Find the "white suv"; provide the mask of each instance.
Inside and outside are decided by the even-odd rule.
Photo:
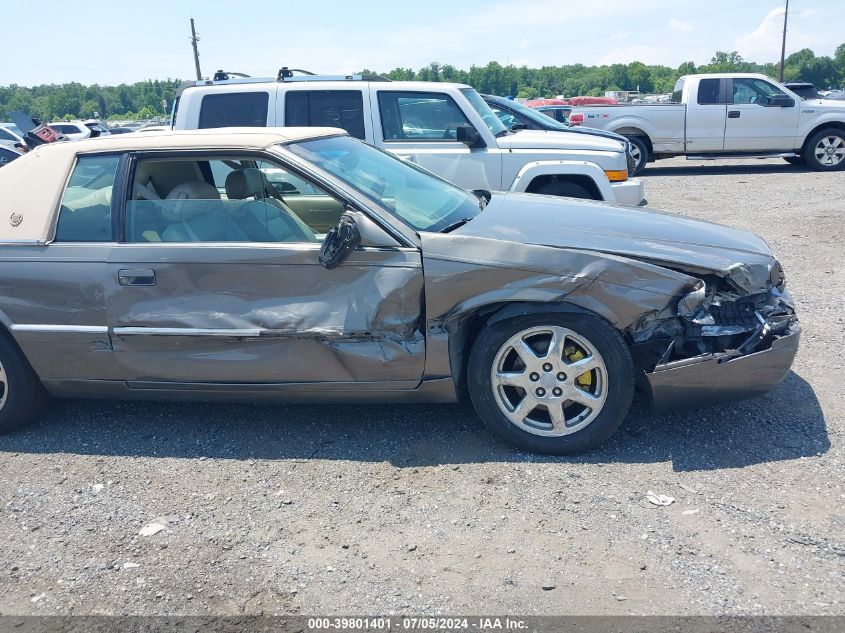
[[[343,128],[351,135],[415,163],[464,188],[497,191],[516,191],[594,199],[629,205],[644,205],[642,181],[631,178],[625,140],[555,131],[525,130],[510,132],[473,88],[461,84],[412,81],[394,82],[371,76],[326,77],[294,75],[282,68],[277,79],[235,78],[219,71],[212,80],[186,82],[179,88],[172,119],[174,130],[247,126],[323,126]]]

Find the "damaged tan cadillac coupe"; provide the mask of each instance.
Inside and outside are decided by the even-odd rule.
[[[45,394],[60,397],[283,400],[297,402],[449,402],[467,393],[489,429],[521,449],[549,453],[572,453],[594,447],[620,427],[637,384],[661,407],[755,396],[774,388],[787,374],[798,347],[799,328],[780,265],[762,239],[738,230],[653,211],[534,195],[463,191],[424,170],[329,128],[216,130],[124,136],[40,147],[0,170],[0,428],[8,432],[32,418]]]

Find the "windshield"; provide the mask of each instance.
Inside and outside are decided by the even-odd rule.
[[[338,136],[285,145],[285,149],[342,181],[371,200],[385,208],[393,215],[416,230],[437,232],[459,221],[473,217],[480,212],[479,199],[470,193],[453,185],[414,165],[350,137]]]
[[[467,99],[471,105],[481,117],[487,126],[494,135],[500,135],[508,131],[508,129],[490,108],[477,91],[471,88],[466,88],[459,90]]]
[[[524,105],[518,102],[508,100],[507,104],[503,104],[503,106],[536,123],[546,129],[552,129],[566,131],[570,131],[570,126],[560,122],[545,114],[537,110]]]

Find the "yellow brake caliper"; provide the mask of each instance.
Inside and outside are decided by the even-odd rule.
[[[585,356],[583,351],[573,346],[564,346],[564,355],[569,362],[575,362],[584,358]],[[587,371],[576,377],[575,381],[578,385],[588,391],[592,384],[592,371]]]

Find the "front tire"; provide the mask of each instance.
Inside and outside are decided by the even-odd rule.
[[[531,192],[536,194],[558,196],[586,199],[597,199],[587,189],[575,183],[567,181],[553,181],[540,186]]]
[[[650,154],[648,146],[644,139],[639,136],[625,136],[632,143],[632,157],[634,158],[635,164],[633,174],[635,176],[640,174],[645,168],[650,158]]]
[[[630,352],[619,332],[598,316],[575,313],[526,315],[492,324],[479,334],[470,353],[468,369],[468,386],[473,405],[487,428],[494,434],[520,449],[539,453],[563,455],[584,452],[597,446],[618,429],[630,407],[634,388],[634,370]]]
[[[838,129],[828,129],[819,131],[809,139],[802,155],[811,169],[818,171],[839,171],[845,169],[845,131]]]
[[[4,333],[0,331],[0,434],[8,433],[28,424],[40,409],[44,398],[41,384],[36,375],[13,341]]]

